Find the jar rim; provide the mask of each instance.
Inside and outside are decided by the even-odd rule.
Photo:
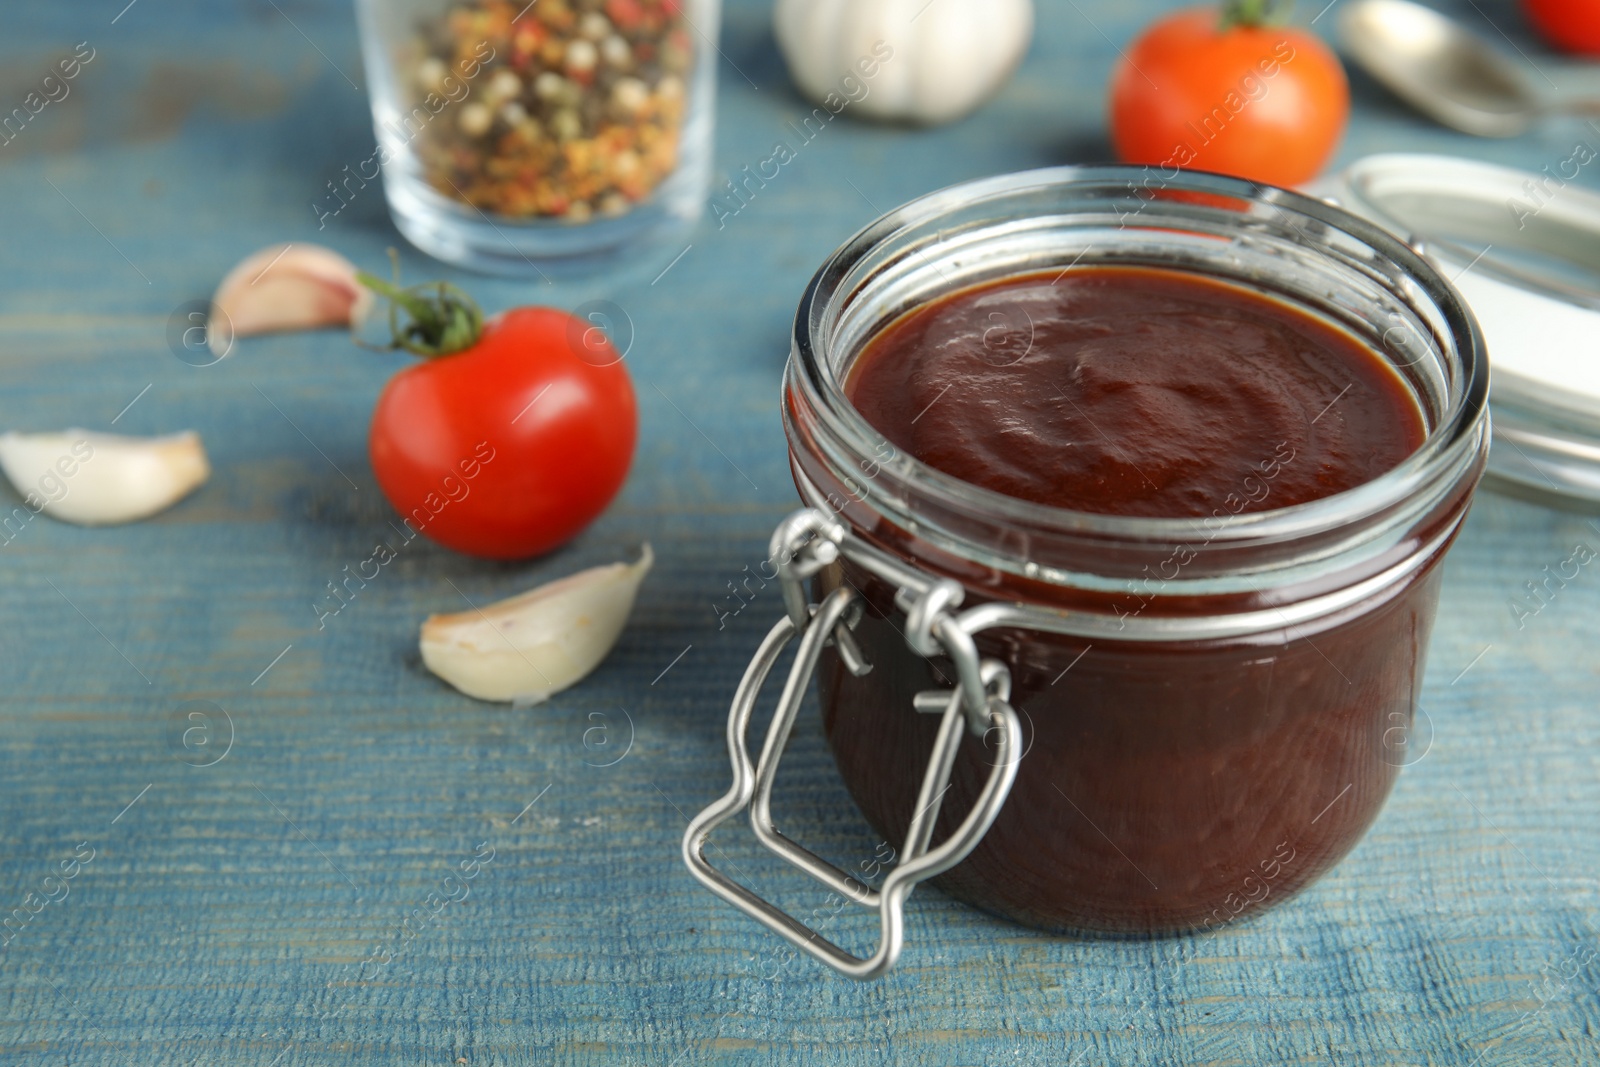
[[[922,492],[959,507],[978,508],[996,520],[1032,529],[1121,542],[1181,542],[1203,525],[1208,543],[1287,541],[1340,527],[1383,512],[1431,487],[1463,460],[1463,451],[1481,452],[1488,388],[1488,362],[1481,328],[1457,290],[1439,271],[1393,234],[1330,203],[1281,188],[1203,171],[1184,170],[1160,175],[1160,191],[1180,197],[1216,197],[1293,214],[1353,239],[1395,266],[1437,310],[1446,330],[1443,357],[1454,362],[1459,384],[1452,387],[1447,408],[1432,423],[1422,444],[1396,467],[1352,489],[1286,507],[1203,518],[1122,516],[1060,507],[1019,498],[960,479],[907,454],[898,454],[891,463]],[[955,210],[1024,193],[1073,186],[1129,187],[1147,179],[1153,168],[1124,165],[1072,165],[1004,174],[955,184],[914,199],[865,225],[829,256],[808,283],[797,310],[785,386],[802,393],[824,428],[847,448],[868,457],[883,437],[845,396],[842,379],[817,336],[860,290],[845,289],[854,268],[875,249],[911,226],[926,225]],[[1390,295],[1412,306],[1416,298],[1390,289]]]

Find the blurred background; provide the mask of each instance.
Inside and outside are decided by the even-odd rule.
[[[735,680],[780,606],[775,587],[748,581],[775,521],[797,505],[777,405],[796,300],[829,251],[877,215],[932,189],[995,172],[1113,159],[1106,86],[1136,36],[1175,8],[1158,0],[1041,0],[1026,58],[993,98],[963,119],[931,127],[836,118],[733,215],[707,209],[679,242],[581,280],[478,276],[423,256],[396,231],[378,181],[327,217],[329,184],[375,151],[369,84],[351,4],[316,0],[99,0],[8,5],[0,18],[0,115],[22,103],[80,42],[93,58],[0,148],[0,430],[200,431],[215,473],[195,495],[147,523],[102,530],[36,520],[0,548],[0,907],[30,914],[0,955],[0,1062],[95,1063],[641,1063],[1589,1063],[1600,1055],[1600,916],[1595,634],[1600,606],[1588,572],[1523,623],[1511,607],[1530,581],[1600,535],[1589,517],[1483,492],[1451,559],[1417,735],[1390,806],[1350,859],[1293,903],[1219,935],[1130,942],[1047,939],[923,890],[912,905],[912,953],[884,982],[855,987],[794,956],[690,881],[677,852],[686,820],[726,785],[723,720]],[[419,540],[324,626],[313,605],[397,518],[376,486],[365,443],[375,397],[409,356],[356,349],[341,330],[242,338],[226,360],[198,367],[181,335],[235,262],[277,242],[316,242],[381,275],[397,247],[407,282],[446,277],[494,312],[522,304],[605,305],[639,400],[639,447],[622,493],[591,527],[556,552],[518,563],[483,562]],[[658,557],[627,630],[601,672],[549,703],[529,710],[467,701],[421,669],[417,622],[636,553],[647,540]],[[717,43],[712,190],[764,160],[815,107],[793,87],[764,0],[727,0]],[[1437,152],[1539,171],[1600,140],[1593,121],[1553,119],[1507,139],[1477,139],[1426,119],[1349,62],[1350,118],[1324,175],[1377,151]],[[821,852],[870,855],[875,842],[841,788],[812,717],[784,767],[790,816]],[[1544,79],[1561,62],[1514,2],[1436,4]],[[473,856],[482,865],[472,892],[411,938],[406,918]],[[39,880],[77,856],[70,895],[34,912]],[[1338,1],[1300,7],[1293,21],[1331,43]],[[757,880],[785,877],[743,845],[728,844]],[[216,747],[197,757],[189,730],[198,707]],[[1600,190],[1600,163],[1570,180]]]

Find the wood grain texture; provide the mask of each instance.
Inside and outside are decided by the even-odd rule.
[[[1600,577],[1590,568],[1519,631],[1508,606],[1523,582],[1600,533],[1588,520],[1484,494],[1451,557],[1425,696],[1432,748],[1406,772],[1375,829],[1340,867],[1292,904],[1209,936],[1119,942],[1042,937],[923,891],[913,901],[904,963],[884,981],[858,987],[798,960],[690,880],[677,855],[687,816],[726,788],[722,722],[735,679],[779,607],[772,588],[720,628],[716,606],[794,501],[776,406],[790,315],[814,265],[857,226],[917,193],[983,173],[1106,157],[1101,91],[1115,51],[1161,3],[1041,3],[1039,39],[1017,79],[988,110],[931,132],[834,122],[724,228],[704,221],[689,253],[661,280],[581,292],[471,279],[488,307],[607,294],[631,316],[643,433],[636,467],[619,502],[572,546],[532,564],[484,565],[415,541],[322,630],[312,606],[324,585],[395,532],[364,455],[367,411],[397,360],[355,350],[337,333],[251,340],[218,366],[191,368],[168,352],[167,319],[248,251],[279,240],[320,240],[369,265],[398,241],[374,186],[319,234],[310,204],[343,165],[372,151],[351,13],[340,3],[170,0],[7,8],[0,113],[79,40],[98,50],[68,99],[44,110],[0,156],[0,428],[108,427],[134,432],[200,429],[217,471],[201,493],[155,521],[91,531],[36,518],[0,549],[0,914],[22,905],[82,842],[94,859],[0,951],[0,1062],[79,1064],[855,1064],[1588,1064],[1600,1062],[1600,666]],[[418,620],[630,552],[648,538],[660,558],[619,648],[592,680],[535,710],[465,700],[421,670],[414,649]],[[725,18],[717,171],[763,160],[805,108],[787,86],[760,0],[747,0]],[[1424,124],[1356,77],[1356,116],[1339,160],[1383,149],[1443,150],[1536,168],[1565,158],[1586,127],[1549,127],[1512,142],[1474,142]],[[784,767],[783,818],[818,849],[847,861],[875,845],[839,785],[811,716]],[[750,879],[800,910],[824,898],[729,834],[722,845]],[[402,949],[402,922],[482,845],[494,859]],[[212,705],[216,764],[203,768],[179,740],[195,700]],[[1541,63],[1514,7],[1482,8]],[[861,945],[873,935],[862,915],[838,924]],[[440,272],[408,252],[410,277]]]

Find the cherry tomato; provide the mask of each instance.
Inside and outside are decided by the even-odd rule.
[[[1544,37],[1559,48],[1576,53],[1600,56],[1600,0],[1523,0],[1524,9],[1535,26]]]
[[[1332,156],[1350,110],[1348,88],[1342,65],[1326,45],[1309,33],[1281,27],[1235,24],[1223,29],[1221,13],[1210,7],[1177,12],[1156,22],[1128,48],[1110,81],[1111,136],[1119,159],[1166,169],[1189,168],[1215,171],[1274,185],[1293,186],[1314,177]]]
[[[373,414],[369,440],[370,459],[383,494],[411,525],[433,540],[466,554],[497,559],[524,558],[546,552],[573,537],[600,513],[620,489],[630,465],[637,434],[636,398],[621,356],[599,328],[557,309],[528,307],[511,310],[483,325],[477,339],[458,351],[433,356],[396,374],[382,391]]]

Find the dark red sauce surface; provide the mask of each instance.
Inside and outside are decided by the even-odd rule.
[[[1419,446],[1425,433],[1420,410],[1395,372],[1356,339],[1290,306],[1224,283],[1170,270],[1111,267],[1019,276],[957,292],[905,314],[871,340],[853,366],[845,391],[862,415],[898,448],[963,481],[1038,503],[1095,512],[1148,517],[1207,516],[1236,493],[1245,500],[1233,513],[1289,506],[1351,489],[1391,469]],[[1270,491],[1243,490],[1241,482],[1270,471]]]
[[[1207,641],[1088,640],[1033,631],[993,630],[976,635],[980,651],[1008,664],[1027,743],[1010,796],[984,840],[968,858],[936,880],[946,892],[1018,921],[1043,928],[1148,933],[1221,925],[1302,888],[1346,854],[1376,817],[1402,763],[1439,586],[1440,542],[1411,576],[1313,624]],[[1424,440],[1424,421],[1412,394],[1374,352],[1305,312],[1238,288],[1173,271],[1101,268],[1009,278],[913,309],[868,342],[845,385],[852,402],[895,446],[969,483],[1051,505],[1132,516],[1205,516],[1288,506],[1350,489],[1394,467]],[[893,843],[904,839],[938,722],[911,707],[917,691],[952,686],[952,665],[910,651],[892,588],[847,560],[817,576],[819,594],[849,584],[867,603],[856,636],[874,669],[857,679],[824,652],[820,689],[824,727],[844,780],[868,820]],[[990,770],[991,751],[969,739],[960,750],[934,837],[942,841],[970,808]],[[910,532],[878,523],[863,534],[931,571],[941,557]],[[1452,528],[1467,508],[1475,475],[1417,525],[1414,546]],[[998,574],[968,587],[967,607],[988,598],[1031,600],[1046,592]],[[796,459],[826,494],[848,492],[800,453]],[[1205,614],[1203,597],[1183,608],[1150,605],[1149,613]],[[1355,573],[1326,575],[1333,583],[1357,581]]]

